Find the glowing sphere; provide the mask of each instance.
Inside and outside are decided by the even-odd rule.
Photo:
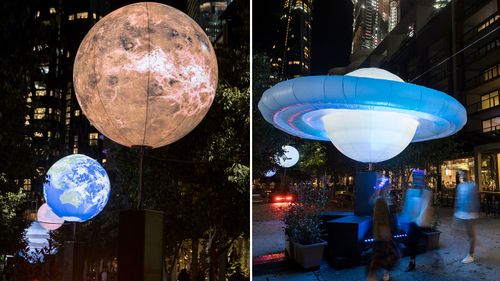
[[[105,170],[96,160],[81,154],[74,154],[65,157],[56,162],[47,172],[47,179],[44,185],[44,193],[45,199],[51,210],[58,216],[66,221],[79,222],[87,221],[101,212],[104,208],[109,198],[110,186],[109,179]]]
[[[39,208],[39,209],[37,213],[37,219],[41,226],[46,229],[49,230],[55,230],[59,228],[63,225],[64,221],[64,220],[57,216],[57,215],[53,213],[49,206],[45,203]]]
[[[317,140],[329,140],[345,155],[355,160],[370,163],[385,161],[399,154],[410,143],[445,137],[456,133],[465,125],[467,117],[465,108],[454,98],[444,93],[418,85],[403,82],[401,78],[385,70],[373,68],[355,70],[344,76],[319,76],[301,77],[281,82],[265,92],[259,102],[258,107],[265,120],[281,130],[301,138]]]
[[[187,15],[169,6],[157,3],[144,2],[128,5],[112,12],[95,24],[82,41],[75,59],[73,79],[77,99],[85,115],[98,130],[112,140],[126,146],[140,145],[158,147],[172,143],[186,135],[199,124],[210,108],[215,94],[218,71],[215,53],[208,38],[202,29]]]
[[[24,233],[24,237],[27,242],[27,256],[24,256],[25,259],[31,263],[39,262],[43,262],[44,258],[44,251],[48,251],[50,235],[47,229],[43,228],[39,223],[35,221],[26,229]],[[56,249],[51,249],[50,254],[56,254]]]
[[[286,145],[282,147],[282,148],[284,152],[282,155],[276,155],[276,163],[280,166],[286,168],[292,167],[293,166],[298,162],[299,158],[299,153],[297,149],[291,146],[287,145]]]
[[[264,177],[273,177],[276,173],[276,169],[271,169],[267,171],[266,171],[264,175],[266,176]]]

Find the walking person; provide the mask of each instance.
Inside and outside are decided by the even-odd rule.
[[[474,263],[474,254],[476,238],[476,232],[475,221],[479,216],[479,195],[477,185],[469,179],[466,171],[460,170],[457,172],[458,176],[458,183],[456,189],[456,199],[454,216],[458,219],[464,222],[469,243],[469,250],[467,256],[460,261],[465,264]]]
[[[401,224],[406,226],[407,238],[407,244],[409,252],[410,260],[405,272],[409,272],[416,269],[416,256],[418,248],[418,245],[422,237],[422,230],[430,227],[432,216],[432,209],[431,205],[432,199],[432,191],[426,188],[424,179],[426,171],[417,169],[412,172],[413,182],[413,187],[407,191],[402,214],[401,219],[403,223]]]
[[[400,257],[399,250],[393,240],[393,233],[395,230],[395,226],[392,222],[388,205],[386,199],[386,193],[388,182],[388,178],[382,177],[377,183],[375,194],[373,216],[373,233],[374,241],[372,258],[367,267],[367,281],[377,280],[375,274],[378,269],[383,269],[383,280],[388,281],[390,277],[389,272],[396,264]]]

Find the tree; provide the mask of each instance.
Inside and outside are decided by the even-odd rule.
[[[278,153],[283,153],[281,146],[299,141],[299,139],[283,132],[277,129],[264,120],[258,108],[258,103],[264,92],[266,90],[273,86],[276,81],[271,78],[272,74],[269,62],[269,57],[262,53],[253,55],[253,85],[252,94],[253,100],[252,104],[253,108],[252,121],[252,140],[253,146],[252,155],[253,159],[252,172],[254,178],[261,178],[264,172],[275,167],[274,156]]]

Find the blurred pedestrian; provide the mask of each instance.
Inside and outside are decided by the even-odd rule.
[[[385,177],[379,178],[375,187],[374,199],[373,222],[373,233],[374,241],[372,258],[367,267],[367,280],[376,280],[375,274],[378,269],[384,269],[383,280],[385,281],[389,280],[389,272],[396,264],[400,257],[399,250],[393,240],[393,234],[395,231],[396,226],[394,225],[390,215],[389,207],[386,200],[386,191],[389,184],[389,179]]]
[[[457,171],[458,177],[458,183],[456,189],[456,194],[455,211],[454,216],[458,219],[464,222],[469,242],[469,250],[467,256],[460,261],[465,264],[474,262],[474,254],[476,238],[476,232],[475,221],[479,216],[479,195],[477,186],[474,182],[470,181],[467,172],[462,170]]]
[[[410,256],[410,260],[405,272],[409,272],[415,270],[416,266],[416,256],[418,248],[418,245],[422,237],[422,231],[426,228],[430,228],[432,216],[432,208],[431,204],[432,200],[432,191],[426,188],[425,179],[425,171],[423,170],[415,169],[412,174],[413,182],[413,187],[407,190],[401,218],[401,224],[407,233],[407,244]]]

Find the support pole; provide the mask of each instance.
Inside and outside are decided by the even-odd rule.
[[[137,209],[142,209],[142,197],[143,177],[143,162],[145,146],[140,146],[139,149],[139,170],[138,189],[138,202]]]

